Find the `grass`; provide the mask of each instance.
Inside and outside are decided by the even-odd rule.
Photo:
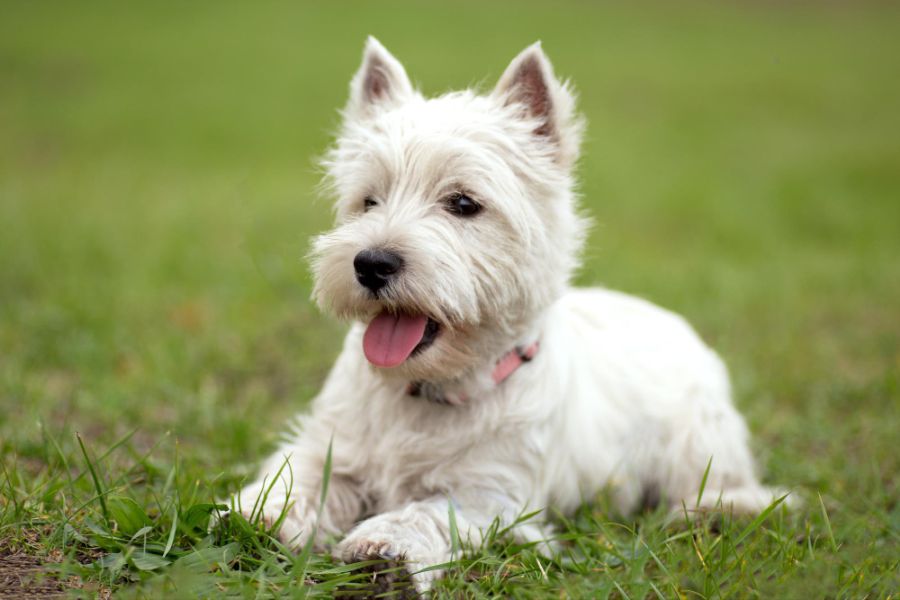
[[[427,92],[494,80],[517,50],[540,37],[560,73],[575,79],[590,126],[580,173],[585,207],[596,221],[578,283],[603,284],[642,295],[685,314],[728,361],[766,481],[800,490],[805,507],[789,514],[777,508],[757,520],[712,514],[695,523],[670,522],[658,511],[623,518],[607,512],[603,497],[560,522],[561,553],[549,558],[492,530],[487,548],[464,553],[437,591],[448,597],[813,597],[896,598],[900,589],[897,431],[900,426],[900,41],[897,8],[888,4],[792,3],[647,4],[525,3],[82,3],[6,1],[0,31],[0,576],[23,555],[50,566],[71,594],[145,598],[168,596],[320,597],[360,588],[363,577],[317,553],[290,554],[256,524],[234,519],[207,535],[205,521],[266,454],[286,420],[314,395],[337,351],[343,327],[318,314],[309,301],[310,279],[302,261],[308,236],[329,226],[328,202],[315,199],[314,156],[326,147],[367,33],[374,33],[399,56]]]

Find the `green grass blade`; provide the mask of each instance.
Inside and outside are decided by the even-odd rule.
[[[314,523],[311,534],[295,564],[294,570],[299,572],[299,581],[305,581],[307,576],[310,558],[315,541],[318,534],[319,523],[322,514],[325,508],[329,483],[332,473],[332,461],[333,437],[329,442],[323,467],[322,482],[322,490],[320,494],[320,500],[315,523]]]
[[[101,511],[105,521],[109,525],[109,519],[107,506],[105,498],[105,493],[93,464],[89,456],[80,433],[76,433],[76,437],[80,446],[81,450],[86,462],[94,484],[101,507]]]
[[[173,516],[172,523],[168,538],[162,556],[165,557],[169,554],[173,546],[178,526],[178,513],[177,506],[173,506],[172,510],[173,512]]]
[[[329,440],[323,471],[322,485],[320,494],[319,515],[324,508],[327,496],[332,470],[332,456],[333,438]]]
[[[709,460],[702,477],[697,496],[695,507],[699,507],[707,484],[709,473],[710,473],[713,456],[710,456]]]
[[[822,516],[825,523],[826,529],[830,543],[833,552],[837,552],[839,547],[836,541],[831,523],[823,500],[821,494],[817,493]]]
[[[787,495],[783,495],[775,500],[764,510],[739,534],[734,543],[735,546],[739,545],[746,538],[762,525],[762,524],[777,507],[783,503]]]
[[[460,546],[460,542],[456,514],[454,504],[452,499],[448,497],[448,515],[451,544],[451,558],[455,558],[459,552]]]

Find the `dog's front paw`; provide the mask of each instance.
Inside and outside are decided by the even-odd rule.
[[[314,515],[310,515],[305,502],[299,497],[292,498],[283,493],[278,493],[276,485],[270,490],[262,481],[248,485],[233,498],[231,505],[232,510],[239,513],[250,523],[260,523],[266,531],[278,526],[277,535],[278,539],[294,551],[301,549],[314,531]]]
[[[414,591],[420,594],[428,591],[435,580],[443,574],[441,570],[427,568],[447,561],[449,557],[444,539],[430,539],[429,533],[417,530],[414,523],[401,521],[391,515],[381,515],[369,519],[358,525],[334,550],[335,557],[347,563],[367,561],[380,561],[362,568],[372,574],[373,593],[391,592],[402,596]]]

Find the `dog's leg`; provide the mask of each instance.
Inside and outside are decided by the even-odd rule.
[[[778,499],[784,497],[783,504],[789,508],[797,505],[795,498],[788,491],[781,488],[773,488],[757,484],[752,484],[742,487],[733,487],[722,490],[706,489],[695,509],[699,511],[722,509],[736,514],[747,515],[752,515],[760,513]],[[691,503],[696,501],[692,498],[684,503],[691,512]],[[679,513],[684,509],[679,507],[674,510]]]
[[[349,529],[361,511],[361,502],[352,482],[343,477],[333,476],[329,483],[328,494],[319,512],[321,481],[294,481],[292,485],[280,477],[272,485],[272,479],[267,477],[249,484],[236,495],[232,502],[233,508],[250,521],[260,520],[268,528],[281,521],[278,538],[295,551],[303,547],[316,530],[316,547],[321,548],[328,536],[336,536]]]
[[[288,441],[264,462],[257,478],[232,497],[229,508],[255,523],[259,521],[267,530],[279,524],[278,535],[280,540],[294,550],[302,548],[315,530],[317,547],[321,548],[329,535],[338,535],[348,530],[363,512],[363,501],[356,481],[341,471],[341,460],[333,460],[324,504],[321,500],[323,481],[334,426],[329,419],[314,415],[298,421],[292,440]]]
[[[454,494],[452,498],[437,496],[427,500],[413,502],[400,509],[376,515],[360,523],[334,550],[334,556],[348,563],[371,560],[385,561],[378,569],[388,572],[380,579],[376,576],[374,583],[378,589],[408,585],[410,581],[418,593],[426,592],[435,580],[442,576],[443,568],[428,568],[446,563],[452,559],[451,505],[455,519],[457,532],[462,543],[476,547],[482,543],[482,533],[496,517],[508,522],[513,506],[505,497],[493,492],[485,494]]]
[[[344,533],[363,515],[364,501],[357,482],[348,474],[348,466],[359,453],[352,437],[341,434],[346,428],[342,420],[354,408],[346,402],[358,396],[356,384],[360,379],[359,367],[352,353],[345,349],[339,357],[321,392],[313,401],[313,414],[299,418],[293,425],[292,438],[265,462],[256,481],[243,488],[232,500],[233,507],[250,520],[259,518],[270,527],[283,518],[278,537],[295,550],[302,548],[315,528],[317,548],[322,548],[327,537]],[[320,514],[319,507],[324,471],[332,447],[332,465],[325,502]]]
[[[671,501],[674,512],[679,513],[684,509],[702,511],[720,508],[738,514],[758,514],[787,492],[781,489],[764,487],[758,480],[749,444],[749,433],[744,421],[731,402],[728,382],[724,367],[720,367],[717,380],[706,386],[698,388],[683,414],[673,422],[668,444],[662,449],[657,478],[663,494]],[[795,504],[792,496],[785,500],[787,507]]]

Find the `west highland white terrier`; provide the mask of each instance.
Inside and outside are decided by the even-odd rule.
[[[736,512],[757,512],[771,503],[775,492],[759,484],[748,445],[748,429],[732,403],[727,369],[681,317],[636,298],[604,289],[571,289],[570,282],[585,235],[585,222],[578,212],[572,170],[578,156],[582,126],[570,87],[557,79],[539,43],[526,48],[511,63],[490,95],[465,90],[427,99],[413,87],[402,65],[374,38],[368,38],[361,67],[353,79],[340,133],[324,162],[336,203],[336,228],[314,240],[315,299],[324,310],[354,323],[324,387],[278,451],[264,465],[257,480],[232,499],[237,511],[280,525],[280,539],[297,549],[311,539],[319,547],[342,535],[334,554],[347,562],[384,558],[405,566],[419,591],[426,590],[442,570],[425,568],[451,560],[452,520],[461,538],[477,546],[495,518],[508,525],[525,512],[549,508],[566,513],[605,489],[623,514],[641,506],[650,497],[680,511],[683,502],[694,508],[706,474],[700,509],[720,505]],[[538,541],[549,534],[534,518],[514,529],[521,538]],[[320,508],[323,472],[331,448],[331,466],[326,498]]]

